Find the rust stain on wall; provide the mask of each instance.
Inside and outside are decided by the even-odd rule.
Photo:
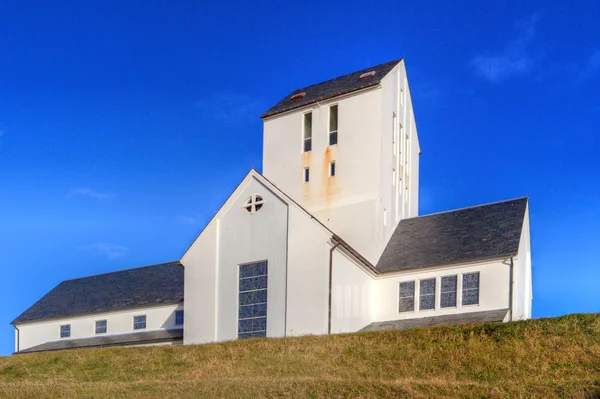
[[[303,152],[301,156],[301,173],[304,173],[303,169],[306,168],[310,168],[312,153],[312,152],[308,151],[310,152]],[[308,183],[303,183],[302,195],[303,194],[304,199],[308,200],[311,194],[310,186],[311,184],[310,178]],[[302,180],[304,177],[302,174],[301,176]],[[314,173],[312,170],[309,172]]]
[[[333,196],[333,192],[335,188],[335,177],[330,177],[329,174],[330,162],[335,161],[335,156],[331,148],[332,147],[327,147],[324,153],[322,165],[322,177],[323,193],[326,203],[329,204]]]

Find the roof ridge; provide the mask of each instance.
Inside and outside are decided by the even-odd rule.
[[[128,271],[158,266],[175,263],[179,263],[179,259],[174,261],[162,262],[160,263],[147,265],[128,268],[109,272],[98,273],[85,276],[62,280],[61,283],[65,282],[70,281],[78,280],[87,278],[94,277],[111,274]]]
[[[505,200],[501,200],[482,204],[453,209],[444,211],[436,212],[424,215],[421,215],[403,219],[400,222],[408,220],[418,219],[441,214],[476,208],[498,204],[525,199],[529,200],[529,196],[523,196],[521,197],[513,198]]]

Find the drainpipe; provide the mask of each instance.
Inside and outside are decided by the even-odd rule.
[[[510,280],[509,293],[509,297],[510,321],[514,321],[513,297],[514,283],[514,261],[512,256],[511,255],[510,262]]]
[[[333,252],[340,244],[340,242],[336,242],[332,247],[330,250],[329,259],[329,298],[328,303],[329,301],[328,312],[328,334],[331,334],[331,325],[332,303],[332,278],[333,256]]]
[[[19,328],[15,325],[13,325],[17,332],[16,343],[16,352],[14,353],[18,353],[20,349],[20,332]]]

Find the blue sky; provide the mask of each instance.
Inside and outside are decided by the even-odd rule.
[[[534,317],[600,311],[600,51],[600,3],[588,1],[516,1],[332,2],[277,2],[203,3],[195,1],[3,2],[0,9],[0,355],[13,351],[13,329],[8,323],[63,279],[178,259],[251,166],[261,170],[262,125],[258,115],[293,89],[401,57],[406,60],[421,143],[421,214],[480,204],[526,195],[530,196],[534,281]]]

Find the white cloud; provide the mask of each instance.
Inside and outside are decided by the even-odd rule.
[[[99,192],[89,188],[78,188],[70,191],[67,196],[70,198],[76,196],[84,196],[96,199],[111,199],[117,197],[117,195],[112,193]]]
[[[96,255],[105,256],[109,260],[115,260],[124,257],[130,250],[126,247],[109,243],[98,243],[85,246],[81,248],[93,251]]]
[[[189,224],[191,225],[196,224],[196,219],[186,216],[179,216],[175,218],[177,221],[185,224]]]
[[[538,17],[535,15],[527,21],[520,22],[517,25],[518,36],[507,44],[504,51],[498,54],[488,54],[475,57],[470,63],[477,73],[492,82],[498,82],[512,76],[527,73],[534,69],[534,59],[531,53],[531,46],[534,39]]]

